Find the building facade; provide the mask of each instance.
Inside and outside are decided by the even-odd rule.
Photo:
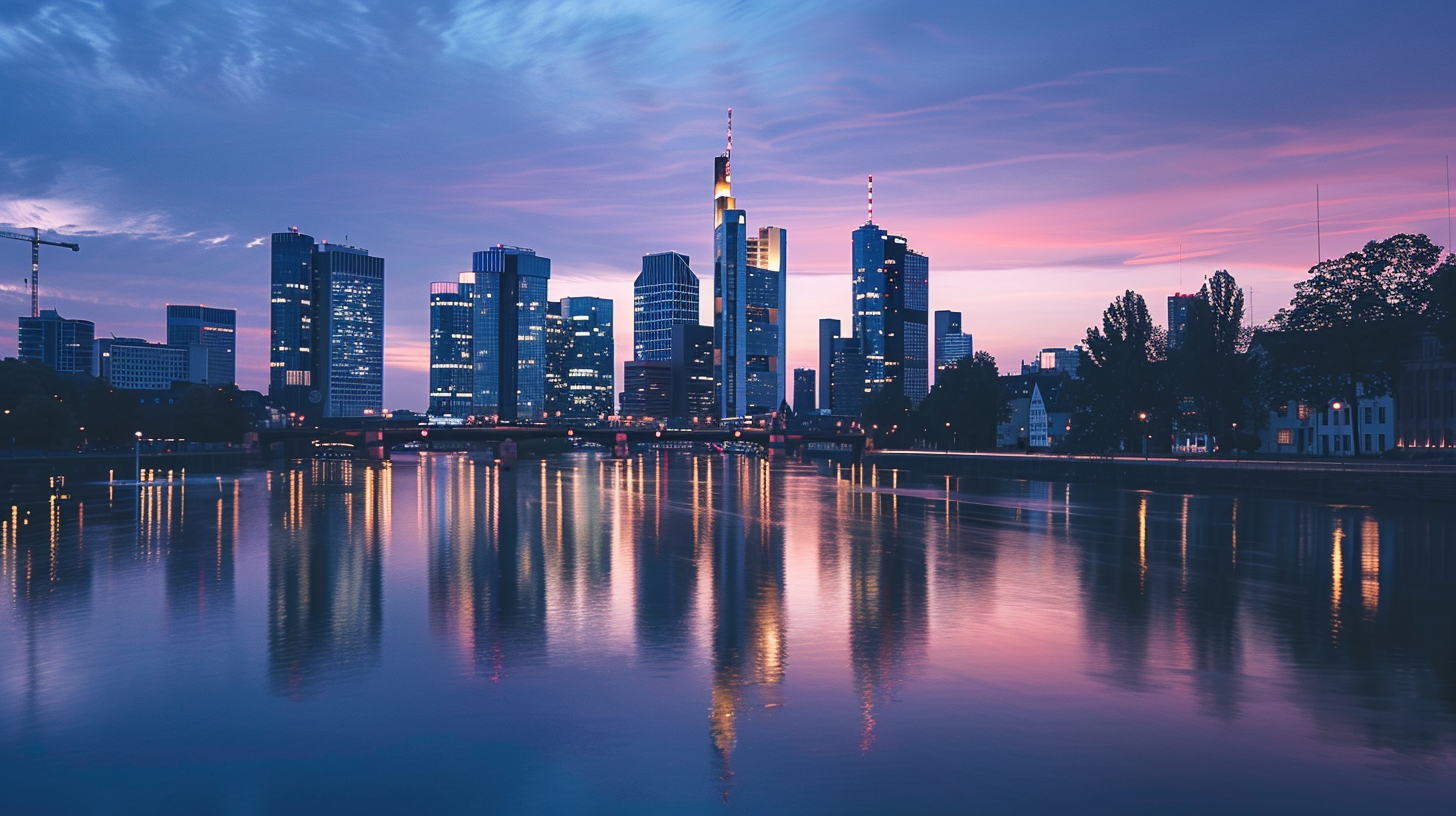
[[[614,368],[613,302],[609,299],[594,297],[570,297],[559,300],[564,331],[570,344],[567,353],[566,385],[570,404],[562,416],[582,418],[601,418],[612,414],[615,389]]]
[[[971,334],[962,332],[962,312],[949,310],[939,310],[934,313],[934,340],[935,368],[938,374],[973,354],[973,340]]]
[[[204,381],[213,385],[236,384],[236,310],[206,307],[198,305],[180,305],[168,304],[167,309],[167,345],[201,345],[210,349],[207,374]]]
[[[929,376],[928,286],[929,262],[927,257],[910,249],[905,237],[890,234],[870,221],[852,232],[852,308],[854,337],[859,338],[865,366],[865,388],[868,393],[877,393],[885,388],[917,405],[928,392]]]
[[[642,269],[634,283],[633,326],[634,360],[670,361],[671,353],[671,331],[673,326],[681,324],[697,324],[699,320],[699,280],[690,268],[688,256],[675,252],[646,254],[642,260]]]
[[[551,261],[526,248],[500,245],[473,254],[474,346],[474,414],[504,422],[534,422],[546,418],[546,315]]]
[[[25,316],[19,318],[18,359],[40,363],[62,374],[92,374],[95,368],[94,357],[95,326],[91,321],[62,318],[55,310],[47,309],[35,317]]]
[[[842,338],[833,340],[832,373],[831,377],[832,389],[831,412],[836,415],[856,417],[862,415],[867,395],[867,366],[859,339],[854,337]]]
[[[384,259],[357,247],[316,242],[293,227],[289,232],[272,234],[269,399],[282,411],[304,417],[358,417],[382,412],[384,324]]]
[[[1397,432],[1400,446],[1409,449],[1434,448],[1456,448],[1456,364],[1449,361],[1437,336],[1427,335],[1420,339],[1412,353],[1403,363],[1398,388],[1400,413]]]
[[[714,372],[713,327],[693,324],[677,324],[671,330],[671,359],[670,416],[681,421],[701,424],[717,420],[718,393],[715,387]]]
[[[819,361],[818,378],[818,410],[832,412],[832,396],[833,390],[832,377],[834,354],[834,341],[840,337],[841,323],[838,319],[821,318],[818,323],[818,353]]]
[[[634,360],[624,363],[624,386],[620,410],[622,415],[635,420],[664,420],[672,415],[672,393],[673,367],[671,361],[647,360]]]
[[[1168,297],[1167,342],[1169,350],[1179,349],[1184,345],[1190,311],[1195,303],[1200,297],[1195,294],[1186,294],[1176,293]]]
[[[209,347],[199,344],[180,345],[149,343],[138,340],[118,339],[112,341],[105,350],[107,356],[106,369],[108,382],[116,388],[130,390],[165,390],[180,382],[204,382],[209,372]]]
[[[793,410],[797,413],[807,413],[817,410],[816,387],[816,373],[815,369],[797,368],[794,371],[794,391]]]
[[[462,273],[458,282],[432,282],[430,290],[430,376],[429,415],[433,417],[464,420],[473,413],[474,382],[473,303],[471,291],[473,287],[473,273]]]

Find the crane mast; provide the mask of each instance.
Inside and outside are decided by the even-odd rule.
[[[30,228],[31,235],[0,230],[0,237],[29,242],[31,246],[31,273],[30,277],[31,317],[39,317],[38,295],[39,248],[42,244],[70,249],[74,251],[79,251],[79,245],[75,243],[59,242],[40,239],[38,228]]]

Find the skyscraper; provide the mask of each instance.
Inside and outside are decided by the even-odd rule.
[[[613,414],[614,369],[613,302],[609,299],[594,297],[561,298],[560,307],[565,329],[571,343],[567,363],[567,384],[570,396],[570,416],[592,418]]]
[[[962,331],[962,316],[959,311],[939,310],[934,313],[935,325],[935,365],[937,374],[953,366],[959,361],[973,353],[972,335]]]
[[[716,418],[717,400],[714,379],[713,327],[680,323],[672,328],[671,337],[671,417],[678,419],[706,423]]]
[[[833,390],[832,399],[832,412],[837,415],[858,416],[862,413],[867,395],[866,386],[866,364],[859,338],[835,338],[832,343],[833,352],[831,381]]]
[[[852,296],[853,336],[859,340],[865,363],[865,388],[868,393],[876,393],[887,387],[916,406],[928,391],[929,340],[928,323],[928,258],[910,249],[904,237],[890,234],[873,223],[871,211],[868,221],[852,233]]]
[[[317,375],[315,382],[322,387],[324,415],[328,417],[356,417],[380,413],[383,407],[384,277],[384,260],[356,247],[324,243],[314,249],[317,314],[314,323],[317,338],[315,355]]]
[[[213,308],[197,305],[180,305],[168,304],[167,309],[167,345],[202,345],[209,349],[205,381],[212,385],[232,384],[236,382],[236,310]]]
[[[527,248],[499,245],[473,254],[474,287],[475,413],[503,421],[541,421],[545,416],[547,351],[545,333],[548,282],[550,277],[550,260]]]
[[[840,337],[841,323],[838,319],[821,318],[819,322],[819,369],[818,406],[820,410],[832,410],[832,398],[833,390],[832,377],[834,353],[834,341]]]
[[[667,361],[671,358],[671,326],[682,324],[697,324],[699,320],[699,280],[690,268],[688,256],[675,252],[646,254],[642,260],[642,269],[634,283],[633,339],[635,360]]]
[[[560,301],[548,301],[545,317],[546,367],[545,373],[546,389],[545,410],[549,420],[571,415],[571,397],[568,377],[573,335],[568,332],[562,313]]]
[[[776,411],[786,396],[785,335],[783,330],[786,313],[786,231],[773,227],[763,227],[751,238],[745,211],[737,208],[731,189],[731,110],[726,151],[715,159],[714,196],[715,229],[714,238],[714,362],[720,417],[729,419]]]
[[[797,368],[794,371],[794,393],[793,410],[797,413],[806,413],[816,410],[816,404],[815,369]]]
[[[473,363],[474,355],[473,332],[474,325],[472,295],[474,273],[461,273],[459,282],[437,282],[430,285],[430,389],[429,414],[434,417],[463,419],[473,414]]]
[[[1175,294],[1168,297],[1167,345],[1170,351],[1181,348],[1185,342],[1186,332],[1190,309],[1199,296],[1195,294]]]
[[[289,232],[272,234],[270,373],[269,397],[280,410],[308,417],[357,417],[382,411],[384,260],[357,247],[314,242],[313,238],[292,227]]]
[[[671,416],[672,394],[672,365],[670,361],[650,360],[635,360],[624,363],[624,385],[621,410],[622,414],[638,420],[649,419],[663,420]]]
[[[93,374],[95,325],[91,321],[62,318],[54,309],[46,309],[36,317],[25,316],[19,317],[18,358],[23,360],[41,363],[61,374]]]

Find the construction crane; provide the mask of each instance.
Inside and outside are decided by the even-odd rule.
[[[31,235],[0,230],[0,237],[25,241],[31,243],[32,253],[32,260],[30,282],[31,306],[31,317],[39,317],[38,296],[39,246],[43,244],[71,249],[73,251],[79,251],[79,245],[75,243],[60,242],[44,240],[39,237],[39,230],[35,228],[30,228]]]

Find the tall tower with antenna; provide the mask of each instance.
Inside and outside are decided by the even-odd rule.
[[[928,258],[910,248],[904,236],[891,234],[873,221],[873,178],[871,174],[867,180],[867,221],[852,232],[852,335],[864,357],[863,390],[866,396],[888,388],[917,406],[929,390]]]

